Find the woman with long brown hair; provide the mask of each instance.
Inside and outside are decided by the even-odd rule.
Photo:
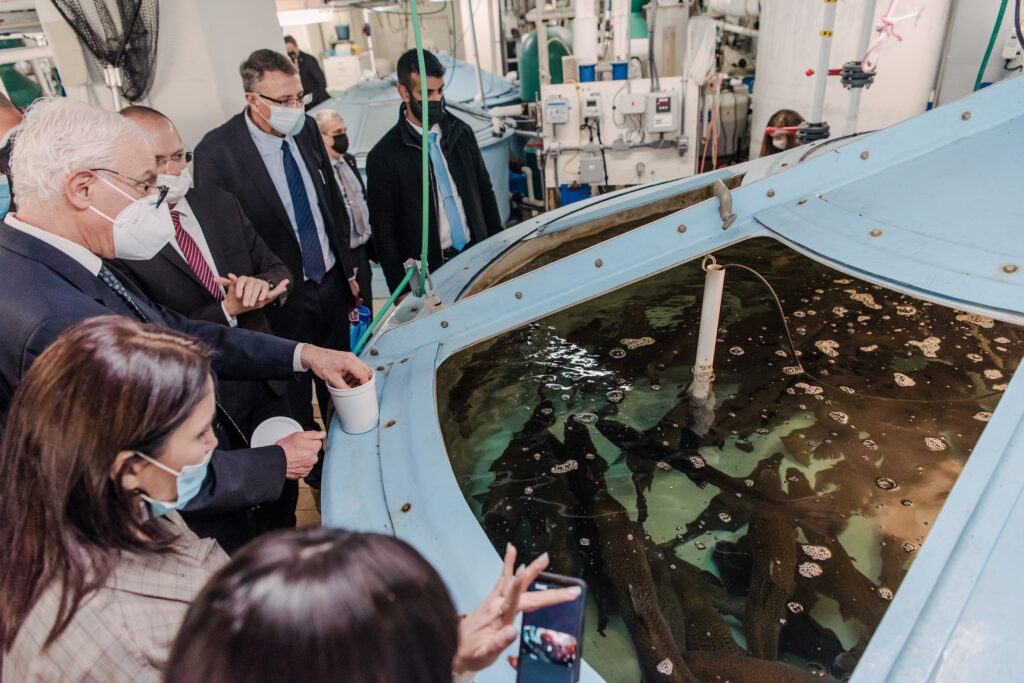
[[[769,156],[799,145],[796,136],[796,129],[804,122],[804,118],[794,110],[788,109],[781,109],[774,113],[768,121],[762,143],[760,157]]]
[[[4,681],[50,680],[159,681],[161,667],[186,610],[205,582],[228,559],[213,539],[201,540],[186,528],[177,512],[197,491],[216,441],[211,425],[216,410],[208,351],[197,341],[168,329],[142,325],[121,317],[100,317],[70,327],[39,356],[15,392],[0,442],[0,640]]]

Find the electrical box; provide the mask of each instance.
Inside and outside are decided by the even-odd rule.
[[[654,133],[663,132],[670,132],[678,130],[680,123],[680,115],[679,94],[675,92],[654,92],[647,95],[647,103],[645,115],[645,131]]]
[[[646,108],[648,95],[645,93],[627,93],[619,97],[618,104],[618,109],[620,113],[624,115],[641,114],[646,113]]]
[[[582,99],[582,118],[600,118],[602,115],[602,99],[600,93],[586,93]]]
[[[553,97],[546,100],[544,104],[544,115],[546,123],[557,124],[564,124],[569,122],[569,102],[567,98],[563,97]]]
[[[579,182],[599,185],[604,184],[605,180],[603,161],[600,156],[585,156],[580,159],[579,178]]]

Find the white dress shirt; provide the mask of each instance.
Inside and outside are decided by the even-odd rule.
[[[439,236],[441,249],[447,249],[452,247],[451,228],[441,199],[439,187],[435,181],[435,198],[437,207]],[[456,184],[450,172],[447,160],[442,151],[442,157],[445,171],[448,175],[451,184],[452,192],[463,226],[465,244],[470,241],[468,226],[462,201]],[[439,124],[433,124],[430,132],[437,134],[437,143],[440,147],[442,134]],[[406,121],[418,136],[422,136],[422,127],[414,124],[406,118]]]
[[[172,210],[179,212],[179,221],[184,231],[193,239],[200,251],[201,255],[215,277],[221,277],[216,265],[204,234],[189,205],[186,198],[182,198],[174,206]],[[230,327],[236,327],[238,323],[237,317],[227,312],[226,299],[221,301],[221,308]],[[176,252],[184,259],[185,255],[176,239],[171,243]],[[223,286],[217,285],[226,298],[227,294]]]
[[[343,158],[331,159],[335,173],[337,185],[343,197],[350,225],[350,249],[354,249],[368,242],[371,236],[371,227],[368,222],[369,212],[366,200],[362,193],[358,193],[356,197],[350,197],[345,189],[345,185],[337,175],[345,175],[352,187],[360,187],[360,182],[355,172]],[[365,231],[361,236],[357,231],[355,219],[351,207],[353,202],[359,202],[362,214],[366,220]]]
[[[50,245],[75,260],[94,276],[98,276],[100,270],[103,265],[101,258],[82,246],[48,231],[38,228],[18,219],[16,215],[8,214],[3,220],[11,227],[36,238]],[[308,370],[301,362],[301,352],[306,343],[297,343],[293,355],[293,372],[300,373]]]
[[[334,267],[336,260],[327,237],[314,183],[293,136],[278,137],[260,130],[252,121],[247,110],[245,114],[246,124],[287,213],[297,240],[301,243],[290,191],[284,168],[282,142],[287,142],[303,180],[325,262],[325,273]]]

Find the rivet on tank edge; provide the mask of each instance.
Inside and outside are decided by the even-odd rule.
[[[687,226],[683,224],[680,224],[677,228],[677,232],[681,234],[685,233],[687,230]]]
[[[521,292],[515,292],[515,297],[517,300],[521,300],[523,297],[523,293]]]
[[[870,237],[878,237],[882,235],[882,230],[878,229],[874,229],[869,232]]]
[[[384,426],[385,430],[392,427],[396,424],[396,420],[389,420]]]
[[[412,505],[410,502],[406,502],[401,508],[401,512],[406,513],[410,511],[412,507]]]
[[[963,121],[968,121],[971,117],[971,113],[968,111],[966,111],[962,113],[961,118]]]
[[[866,150],[861,152],[860,157],[863,161],[869,158],[869,152]]]
[[[1011,274],[1015,273],[1019,270],[1019,266],[1015,264],[1010,264],[1002,266],[1002,271],[1007,274]]]
[[[377,356],[379,355],[379,351],[375,348],[373,348],[370,350],[370,354],[373,356]]]
[[[806,204],[807,200],[806,199],[802,199],[797,202],[798,206],[802,206],[802,205]]]
[[[447,321],[441,321],[440,325],[441,325],[442,328],[447,328],[449,325]]]
[[[775,196],[775,190],[773,189],[769,189],[766,193],[767,197],[771,198]]]
[[[375,371],[382,372],[386,369],[385,368],[384,366],[377,366]]]
[[[595,267],[600,268],[603,266],[603,260],[601,259],[596,259],[594,263]]]

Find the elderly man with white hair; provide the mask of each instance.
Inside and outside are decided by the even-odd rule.
[[[369,211],[365,196],[365,187],[354,156],[348,152],[349,142],[346,123],[338,112],[324,108],[314,115],[330,159],[335,178],[343,197],[350,225],[350,254],[360,294],[367,306],[372,308],[372,293],[371,289],[372,275],[370,263],[371,255],[371,229],[369,221]]]
[[[309,369],[335,387],[354,386],[369,380],[371,370],[352,354],[284,340],[262,333],[186,318],[154,304],[104,263],[103,259],[150,259],[176,236],[164,197],[168,190],[156,186],[157,168],[149,138],[134,122],[88,104],[60,98],[39,99],[26,113],[12,156],[11,169],[17,179],[18,207],[0,226],[0,268],[7,291],[0,301],[0,420],[7,415],[12,393],[29,366],[61,331],[80,320],[103,315],[121,315],[195,335],[214,350],[214,372],[227,379],[290,379]],[[243,509],[279,498],[286,478],[303,477],[315,462],[323,432],[299,432],[271,447],[212,453],[199,494],[177,497],[192,500],[184,509],[211,513]],[[195,472],[177,473],[179,492],[197,477]],[[233,433],[230,417],[219,411],[221,435]],[[181,506],[175,501],[160,501],[171,510]]]

